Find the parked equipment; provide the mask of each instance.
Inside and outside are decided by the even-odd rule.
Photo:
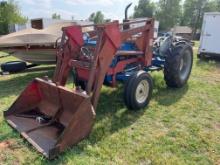
[[[145,22],[144,26],[132,29],[131,28],[124,30],[121,28],[138,22],[128,22],[120,25],[117,21],[110,23],[95,26],[95,30],[87,33],[82,33],[82,27],[76,25],[63,28],[63,34],[57,57],[57,64],[53,79],[52,81],[47,78],[42,79],[36,78],[24,91],[4,115],[8,123],[14,128],[40,152],[50,159],[55,157],[67,148],[77,143],[88,136],[92,129],[96,114],[95,112],[103,83],[114,87],[118,81],[125,82],[125,93],[124,95],[125,103],[129,109],[136,110],[143,108],[148,105],[152,94],[153,84],[152,77],[146,72],[157,70],[164,69],[166,84],[171,87],[181,87],[186,84],[190,74],[192,66],[192,49],[190,45],[184,44],[173,43],[172,38],[168,38],[158,45],[153,49],[154,19],[147,19],[139,22]],[[74,70],[75,84],[75,90],[69,90],[65,86],[69,73]]]
[[[40,30],[38,29],[30,28],[26,29],[13,33],[0,37],[0,51],[2,51],[8,53],[13,56],[23,61],[33,64],[39,64],[37,65],[46,64],[56,64],[56,46],[60,43],[60,39],[62,35],[62,31],[61,28],[64,27],[75,25],[80,25],[84,23],[85,24],[86,23],[80,21],[79,24],[77,22],[69,21],[64,21],[58,20],[62,22],[58,23],[55,23],[51,25],[46,28]],[[38,24],[39,20],[35,20],[38,21],[34,24],[31,24],[36,28],[42,24],[41,20],[39,24],[38,26]],[[84,28],[83,29],[84,32],[89,31],[94,29]]]
[[[200,44],[198,54],[198,58],[209,57],[220,57],[220,48],[219,44],[220,34],[220,30],[218,25],[220,24],[220,12],[211,12],[209,13],[205,13],[202,28],[200,40]]]

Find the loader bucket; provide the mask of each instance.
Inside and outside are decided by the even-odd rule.
[[[64,87],[58,86],[56,84],[37,78],[28,86],[9,109],[9,110],[3,113],[8,123],[15,129],[28,141],[40,152],[46,156],[47,158],[52,159],[67,148],[77,143],[88,136],[92,128],[94,121],[95,117],[95,113],[92,105],[90,101],[90,97],[87,95],[82,93],[69,90]]]

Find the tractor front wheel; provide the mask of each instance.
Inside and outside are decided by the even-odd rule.
[[[176,88],[180,88],[184,86],[187,82],[191,73],[193,62],[193,51],[191,46],[186,44],[182,44],[175,47],[171,54],[166,57],[166,60],[164,68],[164,78],[166,82],[167,86]]]
[[[151,76],[147,73],[143,71],[139,71],[130,77],[128,81],[127,81],[125,85],[124,98],[125,103],[128,108],[132,110],[137,110],[141,109],[145,107],[149,104],[152,95],[153,87],[153,82]]]

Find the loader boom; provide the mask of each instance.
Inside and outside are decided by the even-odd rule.
[[[143,20],[145,21],[127,22],[119,25],[118,21],[100,25],[93,25],[95,30],[88,33],[92,39],[85,40],[82,31],[82,26],[63,27],[63,33],[62,40],[57,53],[57,64],[52,81],[45,79],[36,78],[28,86],[4,115],[8,123],[14,128],[40,152],[50,159],[55,157],[67,148],[78,143],[89,135],[93,126],[95,117],[95,113],[104,79],[107,74],[112,75],[113,79],[111,84],[115,85],[115,78],[117,73],[122,73],[126,65],[135,62],[141,63],[140,67],[150,66],[152,59],[152,47],[154,27],[154,19]],[[83,89],[77,83],[74,90],[70,90],[65,87],[69,75],[72,70],[75,70],[77,80],[86,84],[85,89]],[[119,62],[115,68],[110,67],[115,56],[125,57],[127,60]],[[124,42],[135,44],[135,50],[127,51],[121,49]],[[124,25],[138,24],[141,23],[144,25],[125,30],[121,30]],[[138,58],[129,58],[134,56]]]
[[[101,88],[106,74],[111,64],[113,59],[117,52],[122,42],[125,42],[133,36],[142,33],[141,36],[137,36],[136,43],[137,45],[142,52],[144,59],[144,65],[147,66],[151,65],[152,56],[153,36],[153,29],[154,23],[153,19],[149,19],[151,20],[145,21],[128,22],[121,25],[128,25],[134,23],[141,23],[146,22],[146,25],[137,28],[120,31],[120,25],[120,24],[116,21],[111,23],[96,26],[96,30],[89,33],[96,34],[97,42],[95,50],[94,49],[93,59],[89,61],[87,60],[79,60],[80,49],[83,47],[83,40],[82,27],[78,26],[74,27],[69,27],[63,28],[64,35],[61,42],[62,48],[58,52],[57,58],[58,60],[56,69],[53,80],[55,84],[59,84],[64,87],[69,74],[72,68],[78,69],[82,69],[87,72],[87,81],[88,81],[86,89],[87,94],[91,96],[91,101],[95,110],[97,105],[100,93]],[[126,55],[127,52],[120,52]],[[69,39],[67,41],[65,36]],[[137,52],[133,52],[134,55]]]

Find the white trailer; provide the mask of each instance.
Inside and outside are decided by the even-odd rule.
[[[207,56],[209,57],[212,56],[219,56],[220,58],[220,12],[208,12],[210,13],[205,13],[203,22],[201,34],[200,41],[200,45],[198,53],[198,56],[199,58]]]

